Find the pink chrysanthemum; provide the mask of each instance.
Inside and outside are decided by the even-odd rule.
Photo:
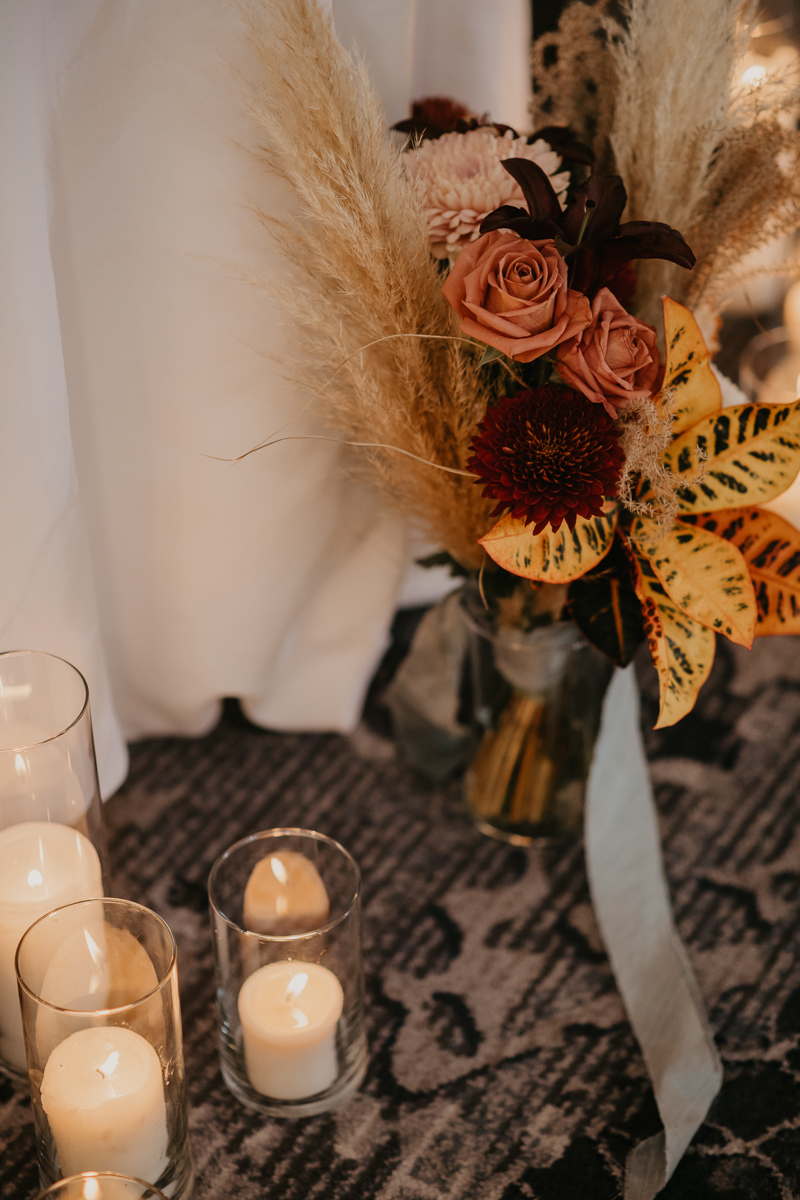
[[[562,160],[542,138],[529,145],[523,137],[515,137],[510,130],[501,136],[493,129],[482,128],[464,133],[453,132],[436,139],[423,141],[417,148],[407,152],[406,159],[410,175],[423,190],[428,211],[430,240],[434,254],[444,257],[477,238],[481,221],[491,212],[505,204],[525,204],[518,183],[501,167],[502,160],[509,158],[526,158],[536,163],[548,176],[563,206],[569,179],[569,172],[559,172]]]

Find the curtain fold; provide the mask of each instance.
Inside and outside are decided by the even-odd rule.
[[[236,71],[248,71],[236,7],[230,0],[0,0],[2,72],[2,208],[0,212],[4,432],[1,650],[30,645],[62,653],[89,675],[104,793],[116,787],[126,771],[121,735],[200,734],[213,726],[225,695],[240,696],[251,718],[276,728],[348,730],[356,723],[369,675],[382,649],[408,560],[406,529],[376,497],[344,471],[350,450],[323,442],[287,442],[232,465],[228,462],[279,429],[298,434],[324,431],[308,395],[284,378],[275,360],[299,344],[276,304],[241,276],[245,272],[288,282],[285,266],[252,212],[254,204],[292,220],[294,201],[282,181],[266,176],[246,151],[253,133],[241,110]],[[450,91],[475,104],[468,85],[479,75],[503,75],[502,60],[518,29],[517,62],[524,58],[528,31],[516,0],[503,5],[502,38],[489,38],[497,6],[473,0],[454,6],[439,0],[333,0],[341,40],[364,50],[392,121],[406,114],[415,87]],[[458,53],[438,87],[429,37],[455,20],[473,33],[457,47],[437,33],[441,62]],[[515,102],[525,108],[527,78]]]

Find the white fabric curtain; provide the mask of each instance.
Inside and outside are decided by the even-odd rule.
[[[0,401],[3,417],[0,529],[0,649],[39,648],[62,654],[89,677],[103,794],[118,786],[127,770],[123,737],[203,733],[215,724],[222,695],[238,696],[251,719],[274,728],[347,730],[357,721],[366,682],[381,651],[408,559],[404,525],[340,470],[341,448],[321,442],[288,442],[231,466],[214,458],[239,455],[291,419],[294,434],[319,429],[305,394],[282,379],[273,359],[294,336],[264,294],[238,278],[237,270],[281,275],[284,266],[251,212],[253,201],[275,212],[291,212],[292,199],[279,180],[267,179],[243,150],[253,134],[242,114],[233,70],[244,63],[235,5],[226,0],[0,0]],[[412,95],[449,93],[505,121],[525,123],[529,0],[333,0],[337,33],[367,56],[391,122],[406,115]]]

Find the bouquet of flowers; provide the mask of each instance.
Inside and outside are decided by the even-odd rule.
[[[440,98],[422,102],[391,142],[365,69],[345,55],[313,0],[258,0],[248,7],[248,37],[260,67],[247,101],[264,137],[259,154],[293,187],[303,219],[293,225],[262,216],[296,269],[293,289],[280,302],[304,333],[307,353],[294,372],[311,390],[330,429],[362,450],[360,465],[411,518],[422,523],[457,571],[472,576],[493,623],[529,629],[568,618],[613,662],[624,666],[645,636],[661,681],[660,728],[688,714],[713,662],[716,632],[748,647],[757,635],[800,632],[800,533],[762,506],[789,486],[800,468],[800,405],[723,404],[720,381],[710,362],[714,308],[741,255],[800,217],[798,135],[780,119],[788,94],[778,86],[737,96],[731,81],[747,32],[732,1],[681,0],[678,15],[647,0],[632,0],[624,28],[581,3],[568,8],[559,33],[556,82],[541,68],[538,98],[564,121],[524,136]],[[601,92],[591,114],[575,99],[588,72]],[[693,37],[675,41],[690,16]]]

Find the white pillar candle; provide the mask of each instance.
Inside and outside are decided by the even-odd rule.
[[[146,1039],[126,1027],[97,1027],[76,1031],[57,1046],[46,1063],[41,1086],[41,1099],[56,1145],[63,1176],[90,1170],[113,1171],[136,1176],[150,1183],[156,1183],[168,1165],[168,1135],[161,1065],[156,1051]]]
[[[303,854],[293,851],[281,851],[266,856],[255,865],[248,880],[244,896],[244,924],[246,929],[263,935],[284,936],[313,931],[326,923],[329,912],[329,897],[315,865]]]
[[[343,1009],[343,991],[338,979],[330,970],[318,964],[284,960],[263,966],[246,979],[239,993],[238,1006],[242,1028],[245,1066],[251,1085],[260,1094],[279,1100],[300,1100],[324,1091],[337,1079],[338,1071],[335,1037],[337,1025]]]
[[[69,826],[47,822],[25,822],[0,830],[0,1056],[20,1071],[26,1071],[26,1060],[14,963],[17,947],[22,936],[35,921],[55,907],[103,895],[100,863],[96,850],[87,837]]]
[[[45,1061],[64,1036],[62,1010],[94,1011],[134,1004],[155,991],[158,985],[157,973],[148,953],[130,931],[113,926],[105,921],[102,903],[74,910],[74,928],[69,932],[72,923],[61,919],[53,935],[61,938],[49,961],[38,995],[56,1009],[41,1005],[37,1014],[36,1033],[40,1060]],[[160,995],[155,995],[142,1003],[126,1018],[127,1027],[134,1029],[156,1045],[163,1040],[164,1022]]]

